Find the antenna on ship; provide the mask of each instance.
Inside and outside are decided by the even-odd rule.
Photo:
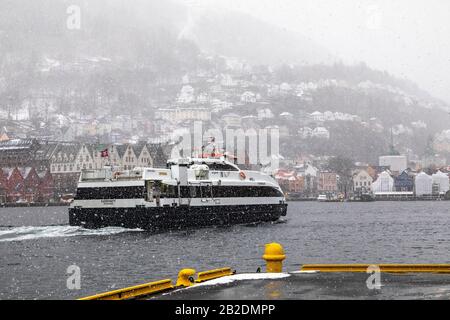
[[[216,148],[215,137],[211,137],[211,141],[213,148],[212,153],[211,151],[211,156],[214,157],[216,156]]]

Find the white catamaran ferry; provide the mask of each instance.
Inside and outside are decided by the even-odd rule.
[[[257,171],[243,171],[223,157],[219,159],[213,158],[188,158],[169,160],[166,168],[137,168],[127,171],[115,171],[108,167],[97,170],[84,170],[80,177],[76,195],[69,209],[69,225],[91,228],[99,228],[111,226],[152,230],[163,230],[269,221],[275,221],[286,214],[287,206],[283,192],[273,177]]]

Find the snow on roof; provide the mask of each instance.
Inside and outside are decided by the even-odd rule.
[[[447,177],[448,179],[448,174],[441,172],[443,171],[438,170],[435,174],[432,175],[435,177],[440,177],[438,176],[443,177]]]
[[[388,195],[386,196],[393,195],[404,195],[402,196],[409,195],[414,195],[414,192],[401,192],[394,191],[390,192],[374,192],[375,195]]]

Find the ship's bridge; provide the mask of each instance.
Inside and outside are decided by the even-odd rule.
[[[195,165],[207,165],[211,171],[240,171],[238,166],[225,159],[225,157],[218,158],[191,158],[169,159],[167,162],[167,166],[170,167],[174,165],[184,165],[188,167]]]

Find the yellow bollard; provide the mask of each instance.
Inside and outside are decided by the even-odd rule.
[[[176,286],[181,286],[188,287],[192,285],[193,284],[191,280],[194,275],[195,275],[196,271],[197,270],[191,269],[183,269],[179,272],[176,284]]]
[[[265,245],[265,251],[263,256],[262,257],[266,262],[266,272],[271,273],[281,273],[282,271],[282,262],[286,257],[284,253],[284,250],[281,244],[277,243],[271,243]]]

